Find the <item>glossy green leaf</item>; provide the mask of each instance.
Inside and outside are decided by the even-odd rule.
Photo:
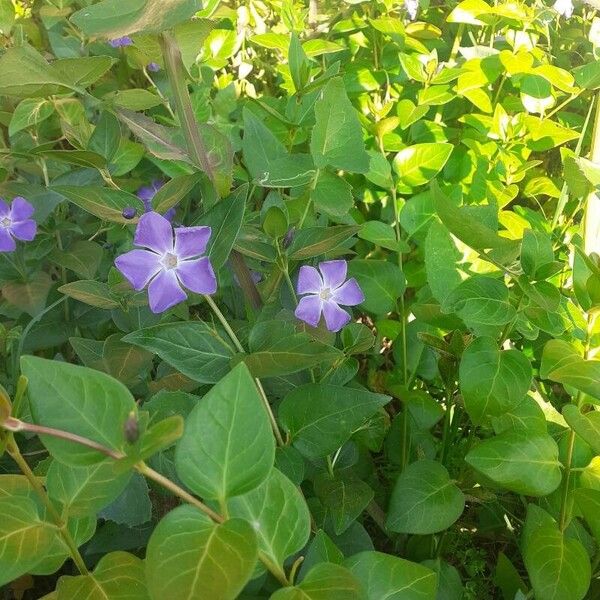
[[[196,381],[203,383],[217,383],[229,370],[229,362],[234,353],[224,334],[202,321],[193,322],[178,322],[159,325],[133,332],[123,338],[124,342],[136,345],[157,354],[164,360],[185,375]]]
[[[563,406],[562,413],[567,423],[592,449],[596,454],[600,454],[600,412],[594,411],[583,413],[573,403]]]
[[[343,80],[339,78],[332,78],[323,89],[322,95],[315,105],[315,114],[316,122],[312,134],[310,148],[317,168],[322,168],[329,165],[335,168],[358,173],[366,173],[369,169],[369,157],[365,150],[360,123],[355,111],[346,93]],[[352,148],[352,152],[348,152],[347,148]]]
[[[282,568],[286,559],[302,549],[308,541],[310,530],[310,514],[305,499],[299,490],[284,474],[274,468],[264,482],[258,487],[244,495],[233,498],[228,503],[230,516],[244,519],[253,525],[258,541],[258,548],[275,564]]]
[[[400,151],[395,157],[393,163],[394,170],[398,175],[402,183],[412,187],[417,187],[428,182],[438,174],[447,162],[453,149],[452,144],[442,143],[424,143],[410,146]]]
[[[105,309],[114,309],[120,306],[119,302],[111,297],[111,293],[109,287],[104,283],[92,280],[80,280],[63,285],[59,289],[60,292],[66,295],[89,305]]]
[[[587,394],[595,399],[600,401],[600,360],[584,360],[571,344],[563,340],[550,340],[544,348],[540,370],[540,376],[545,379],[549,379],[572,387]]]
[[[252,575],[257,559],[257,540],[251,525],[244,520],[235,518],[218,525],[193,506],[179,506],[162,519],[154,531],[148,545],[146,561],[146,576],[151,599],[207,597],[232,600],[236,598]]]
[[[54,113],[54,107],[52,103],[43,98],[29,98],[21,101],[14,110],[9,126],[9,135],[12,136],[22,130],[38,124],[47,119]]]
[[[294,260],[303,260],[324,254],[331,251],[351,238],[360,229],[355,226],[347,226],[339,225],[328,227],[312,227],[300,230],[295,235],[292,243],[288,251],[290,258]]]
[[[394,487],[390,501],[386,525],[390,530],[395,532],[425,535],[445,530],[459,518],[464,509],[465,499],[463,494],[450,477],[446,469],[439,463],[429,460],[420,460],[408,466],[400,475]]]
[[[298,585],[280,589],[272,595],[270,600],[361,600],[363,596],[362,586],[348,569],[336,564],[324,562],[313,567]]]
[[[509,431],[481,442],[468,453],[465,459],[471,466],[498,485],[519,494],[534,496],[545,496],[554,491],[561,483],[561,472],[557,444],[548,434],[530,434],[526,432],[513,432]]]
[[[425,264],[430,290],[437,301],[443,304],[451,292],[460,285],[462,279],[457,268],[460,256],[455,244],[446,227],[438,222],[433,222],[429,228],[425,243]]]
[[[348,276],[356,278],[365,296],[365,300],[360,306],[370,312],[380,315],[395,310],[398,298],[404,293],[406,283],[404,275],[397,265],[390,262],[378,260],[362,260],[358,259],[350,262],[348,266]]]
[[[248,492],[260,485],[267,477],[274,463],[275,446],[270,424],[255,383],[245,365],[241,364],[236,367],[206,394],[186,419],[184,435],[177,446],[176,457],[177,471],[183,482],[196,493],[205,498],[215,498],[223,502],[228,499]]]
[[[482,423],[487,418],[501,415],[516,407],[523,399],[531,384],[532,369],[529,361],[523,353],[515,349],[499,350],[497,342],[492,338],[481,337],[475,340],[467,347],[461,359],[459,377],[461,390],[467,411],[474,423]]]
[[[302,453],[311,458],[323,457],[341,447],[357,429],[361,427],[378,409],[388,403],[391,398],[381,394],[375,394],[364,390],[324,384],[308,384],[296,388],[286,395],[279,408],[279,419],[290,435],[293,443]]]
[[[75,598],[85,598],[89,600],[149,600],[149,596],[144,575],[144,562],[131,554],[119,551],[104,555],[91,574],[74,577],[67,576],[60,579],[57,586],[56,600],[71,600]]]
[[[23,497],[0,497],[0,509],[2,516],[0,523],[0,585],[6,584],[26,573],[35,566],[50,548],[57,533],[49,524],[40,520],[37,508],[33,500]]]
[[[362,552],[347,559],[344,564],[362,585],[366,593],[365,600],[379,600],[383,598],[390,600],[435,600],[438,582],[436,573],[428,568],[418,564],[392,555],[379,552]]]
[[[590,584],[591,572],[589,557],[580,542],[574,539],[568,539],[556,528],[552,526],[542,526],[535,531],[528,542],[524,554],[524,560],[536,597],[540,600],[552,600],[560,598],[566,600],[581,600],[585,597]]]
[[[125,386],[107,375],[88,368],[30,356],[21,357],[21,371],[29,380],[28,393],[32,415],[36,423],[60,429],[86,437],[114,451],[121,451],[125,445],[123,427],[130,413],[137,412],[135,401]],[[41,436],[42,441],[52,455],[60,461],[73,466],[94,464],[104,460],[104,455],[75,443],[50,436]]]

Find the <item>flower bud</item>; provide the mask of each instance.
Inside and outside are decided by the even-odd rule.
[[[291,245],[295,236],[295,228],[291,227],[287,232],[283,238],[282,243],[283,248],[286,249]]]
[[[128,220],[135,218],[137,211],[134,207],[128,206],[123,209],[122,214],[123,218],[127,219]]]
[[[139,436],[139,430],[137,417],[134,411],[131,411],[124,425],[124,436],[126,440],[129,444],[134,444],[138,440]]]

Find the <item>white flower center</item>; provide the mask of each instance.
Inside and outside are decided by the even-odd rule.
[[[178,259],[176,255],[172,253],[168,252],[163,256],[162,263],[166,270],[172,270],[178,266]]]
[[[324,288],[320,291],[319,295],[319,299],[326,301],[330,299],[332,297],[332,293],[330,288]]]
[[[5,228],[9,228],[11,225],[11,220],[9,217],[5,217],[1,219],[0,220],[0,227]]]

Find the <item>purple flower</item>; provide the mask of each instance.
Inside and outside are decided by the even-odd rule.
[[[161,69],[160,65],[154,62],[150,62],[146,67],[148,71],[153,72],[157,72],[161,70]]]
[[[157,192],[163,187],[165,182],[158,179],[154,179],[150,185],[140,187],[137,193],[138,198],[142,201],[147,212],[152,212],[152,201]]]
[[[319,263],[319,270],[310,266],[301,266],[299,273],[297,291],[300,295],[306,294],[300,301],[295,312],[296,317],[314,327],[318,325],[322,313],[327,327],[332,332],[340,331],[352,318],[349,313],[341,308],[340,305],[351,306],[357,305],[364,301],[364,295],[356,280],[352,278],[346,281],[347,271],[347,262],[343,260],[334,260]]]
[[[23,241],[30,241],[34,239],[37,231],[37,226],[34,220],[30,218],[34,211],[33,206],[26,200],[22,197],[18,196],[14,198],[10,207],[0,198],[0,252],[13,252],[16,248],[16,239]]]
[[[131,37],[127,36],[123,36],[123,37],[113,39],[108,42],[111,47],[116,48],[123,47],[133,45],[133,41]]]
[[[150,212],[143,214],[138,223],[134,239],[134,243],[144,249],[135,249],[120,256],[115,261],[115,265],[137,292],[148,286],[149,308],[155,313],[160,313],[187,299],[187,294],[182,287],[199,294],[213,294],[217,288],[217,281],[209,258],[201,255],[205,252],[212,228],[204,226],[173,228],[170,222],[158,213]]]

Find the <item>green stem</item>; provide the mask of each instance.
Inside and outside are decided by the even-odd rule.
[[[56,526],[59,534],[68,548],[72,558],[79,571],[83,575],[88,575],[89,572],[75,542],[68,529],[67,525],[63,520],[50,500],[45,490],[23,457],[18,446],[14,440],[14,436],[11,435],[7,444],[7,452],[15,462],[32,487],[41,499],[47,510],[48,514]]]
[[[205,146],[199,132],[186,80],[184,67],[180,50],[174,37],[168,33],[162,33],[159,39],[166,69],[172,89],[176,111],[179,118],[190,157],[199,168],[207,175],[214,187],[215,184],[215,174]]]
[[[241,353],[245,352],[244,348],[239,339],[231,327],[229,323],[212,298],[206,295],[204,297],[219,321],[224,328],[237,350]],[[255,382],[272,426],[273,432],[279,445],[284,446],[285,444],[278,426],[273,412],[261,382],[258,378],[255,378]]]

